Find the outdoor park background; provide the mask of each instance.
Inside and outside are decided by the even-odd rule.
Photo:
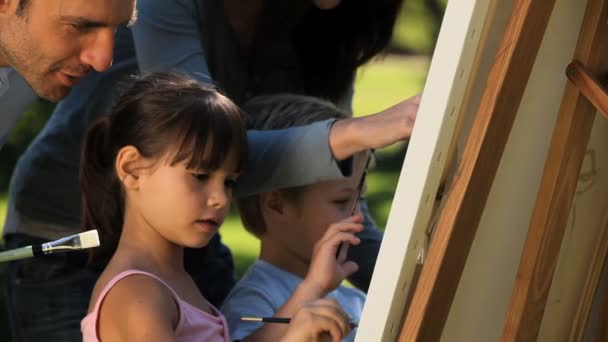
[[[404,0],[404,4],[394,32],[394,38],[387,54],[376,59],[359,70],[355,84],[354,115],[359,116],[374,113],[422,91],[426,77],[432,53],[447,0]],[[31,140],[44,125],[53,107],[51,103],[40,101],[33,105],[21,119],[11,133],[6,143],[0,150],[0,232],[4,222],[6,210],[8,185],[12,171],[19,155],[24,151]],[[397,144],[392,147],[379,151],[377,165],[369,174],[366,198],[373,216],[381,229],[385,226],[402,164],[405,151],[405,144]],[[257,257],[259,249],[259,242],[244,230],[234,210],[220,230],[224,243],[233,251],[237,272],[239,277]],[[0,341],[10,342],[10,334],[4,304],[4,279],[0,277]],[[0,264],[0,276],[3,268]]]

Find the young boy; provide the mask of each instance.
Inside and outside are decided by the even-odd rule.
[[[354,216],[352,212],[359,198],[359,188],[369,154],[361,153],[354,157],[352,177],[340,180],[324,181],[309,185],[258,194],[237,200],[237,206],[246,229],[261,240],[260,258],[250,267],[225,300],[221,310],[226,317],[232,338],[236,340],[280,340],[287,324],[269,324],[241,321],[241,317],[291,317],[298,307],[312,300],[325,297],[335,299],[354,322],[358,324],[366,295],[357,289],[340,286],[343,280],[358,269],[357,263],[346,260],[345,249],[336,257],[340,245],[356,245],[360,241],[354,234],[362,230],[362,216],[357,205]],[[256,129],[276,129],[303,125],[322,120],[346,117],[347,114],[328,102],[311,97],[294,95],[276,95],[254,98],[243,108],[249,115],[250,127]],[[344,341],[354,341],[354,329]]]

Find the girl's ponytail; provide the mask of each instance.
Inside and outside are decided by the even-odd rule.
[[[115,251],[120,237],[123,221],[124,205],[119,181],[115,175],[114,164],[115,155],[110,133],[111,127],[111,119],[107,116],[103,116],[90,127],[85,137],[81,158],[80,182],[83,204],[83,225],[85,230],[97,229],[100,237],[100,246],[91,250],[91,263],[100,266],[105,266]]]

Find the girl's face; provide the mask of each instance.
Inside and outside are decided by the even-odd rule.
[[[150,226],[166,239],[180,246],[195,248],[205,246],[218,230],[228,213],[232,194],[232,188],[238,176],[236,152],[232,151],[221,167],[215,171],[186,169],[186,162],[181,162],[170,166],[168,162],[160,162],[147,172],[143,172],[139,190],[136,194],[137,211],[148,226]]]

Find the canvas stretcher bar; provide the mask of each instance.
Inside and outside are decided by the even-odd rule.
[[[394,341],[397,337],[404,310],[404,305],[418,256],[425,246],[425,232],[428,225],[437,190],[453,143],[452,139],[461,109],[465,106],[470,80],[474,78],[476,53],[481,43],[485,24],[493,0],[465,0],[448,3],[420,106],[415,127],[404,162],[381,247],[357,334],[356,341]]]
[[[421,274],[420,279],[400,336],[400,341],[437,341],[440,337],[482,213],[520,102],[554,4],[554,0],[516,0],[493,65],[490,72],[485,90],[482,96],[456,177],[448,196],[445,208],[442,213]]]

